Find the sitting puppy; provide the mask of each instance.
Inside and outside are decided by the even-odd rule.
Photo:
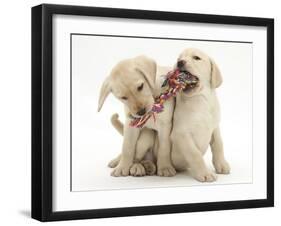
[[[224,156],[223,145],[219,127],[220,115],[219,105],[215,90],[222,84],[222,77],[218,67],[212,59],[202,52],[196,49],[187,49],[180,54],[177,62],[177,66],[181,71],[185,71],[200,79],[195,88],[183,90],[176,98],[176,103],[173,121],[173,128],[171,136],[172,140],[172,151],[171,155],[173,164],[177,171],[189,169],[193,177],[199,181],[204,182],[210,182],[216,180],[216,176],[206,165],[204,161],[203,156],[210,144],[213,156],[212,159],[216,172],[220,174],[229,174],[230,168]]]
[[[113,69],[109,77],[104,82],[101,89],[99,98],[98,111],[100,111],[107,96],[111,93],[124,104],[126,118],[123,133],[124,137],[120,159],[117,166],[112,172],[112,176],[128,176],[130,173],[134,175],[135,168],[140,166],[139,165],[132,167],[134,161],[137,142],[140,135],[141,129],[132,127],[129,125],[132,119],[141,117],[147,113],[151,108],[154,102],[155,97],[160,94],[163,80],[162,75],[166,75],[169,70],[169,68],[160,67],[151,59],[144,56],[138,56],[138,57],[121,61]],[[156,115],[156,122],[151,118],[146,122],[145,127],[158,131],[159,143],[159,148],[157,158],[157,174],[160,176],[174,176],[176,172],[171,163],[170,151],[171,149],[170,136],[172,125],[172,119],[174,107],[174,99],[165,102],[165,111]]]
[[[156,154],[155,151],[158,147],[158,143],[156,137],[156,133],[153,129],[143,128],[140,133],[140,135],[137,141],[136,147],[136,151],[134,159],[134,163],[130,170],[130,174],[133,176],[137,176],[154,175],[156,172],[155,158]],[[123,136],[124,127],[123,123],[119,120],[119,118],[118,114],[114,114],[111,118],[111,122],[115,129]],[[110,161],[108,165],[111,168],[115,168],[118,164],[121,158],[121,154],[118,155],[118,156]]]

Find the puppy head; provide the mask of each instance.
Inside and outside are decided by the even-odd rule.
[[[151,59],[144,56],[140,56],[133,58],[124,60],[118,63],[112,70],[109,77],[105,80],[101,88],[98,107],[98,111],[100,111],[108,95],[111,91],[115,97],[125,104],[125,105],[129,110],[132,116],[136,117],[140,117],[150,110],[154,102],[153,92],[155,83],[156,73],[156,63]]]
[[[180,70],[187,71],[194,75],[198,77],[199,81],[198,85],[194,89],[185,91],[184,94],[192,96],[199,93],[203,88],[207,88],[214,89],[220,86],[222,82],[222,77],[219,69],[215,62],[208,56],[204,53],[201,51],[197,49],[190,48],[183,51],[178,58],[177,62],[177,66]]]

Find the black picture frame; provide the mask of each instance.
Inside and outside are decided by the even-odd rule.
[[[32,8],[32,218],[42,221],[71,220],[76,219],[115,217],[140,215],[161,214],[201,211],[220,210],[265,207],[269,207],[274,206],[274,19],[260,18],[197,14],[170,12],[150,11],[126,9],[57,5],[43,4]],[[146,19],[168,21],[173,21],[235,25],[260,26],[267,28],[267,198],[263,199],[240,201],[212,202],[205,203],[150,206],[123,208],[100,209],[56,212],[52,210],[52,140],[52,109],[53,111],[52,93],[52,18],[54,14],[74,15],[104,17],[117,18]]]

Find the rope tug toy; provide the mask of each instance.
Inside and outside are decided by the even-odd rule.
[[[155,123],[156,117],[155,119],[155,114],[161,113],[164,109],[164,102],[173,97],[183,90],[190,90],[194,88],[197,84],[199,80],[198,77],[193,75],[187,71],[182,71],[178,68],[174,70],[169,72],[166,76],[166,78],[161,86],[164,90],[159,96],[155,98],[155,102],[152,107],[150,111],[149,111],[143,116],[139,118],[134,118],[136,117],[131,116],[133,120],[131,121],[130,126],[133,127],[138,128],[142,128],[144,125],[149,119],[149,118],[153,117]]]

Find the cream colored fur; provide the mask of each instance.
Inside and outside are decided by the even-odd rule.
[[[101,89],[98,107],[98,111],[100,111],[107,96],[111,93],[118,99],[124,103],[126,119],[123,130],[124,139],[123,142],[121,155],[117,166],[112,172],[112,176],[128,176],[129,174],[134,175],[134,172],[137,172],[136,167],[134,164],[135,154],[139,137],[142,136],[141,129],[133,128],[129,126],[131,120],[130,115],[138,117],[137,112],[144,108],[149,111],[154,102],[155,97],[160,94],[160,89],[163,79],[161,76],[167,74],[169,68],[157,66],[153,60],[144,56],[140,56],[135,58],[124,60],[122,61],[113,68],[110,75],[104,82]],[[170,135],[172,126],[172,119],[174,107],[174,99],[165,102],[165,110],[163,113],[156,115],[156,123],[151,118],[144,126],[157,131],[160,142],[157,158],[157,174],[161,176],[172,176],[176,173],[174,168],[171,163],[170,153],[171,149]],[[142,146],[142,141],[138,143]],[[142,133],[145,137],[146,132]],[[141,90],[138,89],[142,86]]]
[[[172,161],[177,171],[184,170],[189,170],[194,178],[202,182],[210,182],[216,180],[216,176],[205,164],[203,157],[210,143],[213,157],[213,164],[217,173],[229,174],[230,170],[229,165],[225,159],[222,140],[219,127],[220,115],[219,103],[216,94],[215,89],[221,85],[222,81],[222,77],[219,68],[211,58],[199,50],[195,49],[186,49],[179,56],[178,61],[183,60],[185,61],[184,69],[197,76],[200,81],[199,86],[189,92],[182,92],[177,96],[173,122],[173,128],[171,136],[172,140]]]
[[[136,148],[136,152],[134,160],[134,163],[130,170],[130,174],[134,176],[154,175],[156,171],[155,160],[156,153],[155,152],[158,148],[158,143],[156,137],[156,132],[151,129],[145,128],[140,132],[140,135],[137,141]],[[123,136],[124,126],[123,124],[119,119],[118,113],[111,116],[111,122],[112,124],[119,133]],[[118,164],[121,158],[121,154],[118,155],[118,156],[110,161],[108,165],[111,168],[115,168]]]

